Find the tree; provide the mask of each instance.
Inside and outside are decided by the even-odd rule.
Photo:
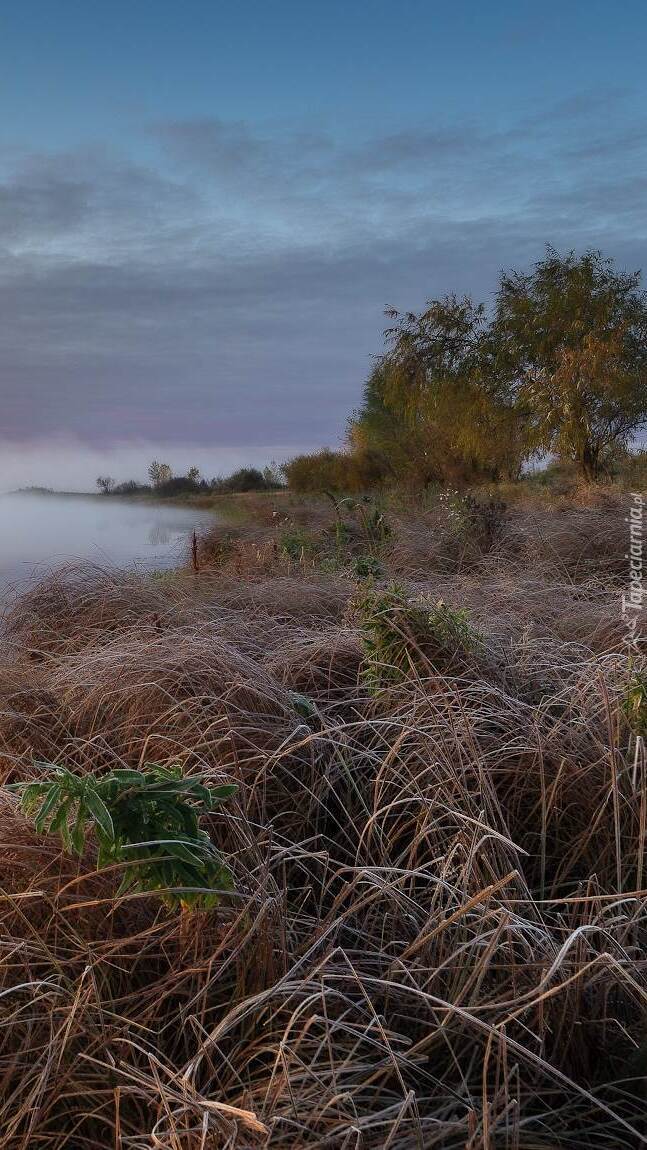
[[[422,313],[387,311],[393,323],[385,332],[387,350],[371,373],[365,389],[363,407],[350,425],[350,439],[355,448],[380,450],[398,478],[409,476],[416,483],[450,479],[498,478],[500,474],[517,474],[524,455],[517,401],[510,387],[494,374],[485,309],[467,297],[449,296],[428,302]]]
[[[282,467],[276,461],[272,460],[269,464],[264,467],[262,472],[265,485],[268,490],[279,490],[285,486],[283,476]]]
[[[587,482],[599,478],[614,451],[624,446],[647,419],[647,296],[639,290],[640,273],[621,273],[596,250],[578,257],[572,252],[563,258],[551,248],[529,273],[502,273],[491,335],[494,368],[499,377],[508,381],[525,410],[533,447],[573,460]]]
[[[109,476],[99,476],[96,481],[97,486],[102,493],[108,495],[115,488],[115,480]]]
[[[172,469],[168,463],[161,463],[154,459],[149,466],[148,473],[151,483],[154,488],[158,488],[169,481],[173,475]]]
[[[191,466],[187,472],[187,479],[191,481],[192,483],[197,484],[200,478],[200,469],[196,466]]]
[[[383,356],[377,361],[364,386],[362,407],[351,417],[348,426],[348,442],[354,460],[372,457],[383,478],[400,479],[412,478],[424,482],[434,476],[426,474],[428,461],[423,444],[401,410],[391,400],[391,389],[388,378],[390,367]]]

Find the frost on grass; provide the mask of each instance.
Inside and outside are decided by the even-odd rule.
[[[210,789],[237,785],[235,801],[200,814],[200,825],[232,873],[215,906],[180,915],[141,883],[122,890],[123,861],[97,868],[99,839],[89,832],[70,853],[48,813],[39,832],[6,787],[0,795],[0,883],[2,1138],[6,1147],[159,1147],[169,1150],[318,1147],[477,1150],[643,1146],[645,1073],[647,766],[644,755],[644,657],[627,658],[618,621],[621,570],[612,541],[623,538],[622,503],[605,496],[598,506],[515,506],[479,536],[430,509],[391,508],[372,570],[353,563],[367,553],[365,535],[339,542],[330,506],[290,512],[303,529],[329,542],[330,554],[273,551],[276,525],[250,527],[250,538],[168,584],[85,569],[60,574],[16,604],[6,620],[0,679],[0,764],[5,782],[38,783],[43,759],[96,783],[157,764]]]

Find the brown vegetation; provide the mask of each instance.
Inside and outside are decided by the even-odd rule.
[[[236,797],[206,824],[234,870],[235,888],[218,909],[179,917],[147,893],[116,897],[119,873],[96,871],[91,847],[81,861],[66,856],[56,835],[40,839],[5,792],[0,805],[0,873],[2,1146],[14,1148],[92,1147],[236,1150],[267,1147],[517,1150],[645,1146],[647,766],[621,708],[629,675],[620,610],[626,553],[625,496],[601,492],[582,503],[499,502],[450,496],[422,507],[387,506],[379,532],[363,508],[280,504],[262,523],[201,541],[200,569],[152,579],[85,568],[63,572],[20,599],[6,615],[0,686],[0,762],[4,782],[36,776],[34,760],[48,759],[80,772],[157,760],[240,785]],[[372,594],[389,614],[389,642],[402,640],[397,676],[366,676],[367,655],[379,662],[382,631],[367,618]]]

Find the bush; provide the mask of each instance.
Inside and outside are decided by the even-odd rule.
[[[242,467],[226,478],[219,477],[212,480],[211,489],[216,492],[225,493],[241,493],[258,491],[275,490],[278,485],[267,478],[259,469],[252,467]]]
[[[290,489],[299,493],[308,493],[328,491],[337,492],[356,492],[367,491],[379,486],[385,481],[386,469],[383,459],[377,453],[368,451],[338,452],[326,448],[317,452],[297,456],[284,465],[284,472]]]
[[[285,464],[284,469],[289,489],[300,493],[319,492],[326,490],[344,490],[348,488],[348,457],[326,448],[318,452],[296,456]]]
[[[647,447],[636,450],[619,453],[614,463],[614,474],[623,488],[636,491],[644,491],[647,487]]]
[[[200,482],[188,476],[176,476],[169,479],[164,482],[160,483],[156,490],[162,497],[172,497],[184,494],[196,494],[204,489]]]
[[[114,486],[111,493],[115,495],[133,495],[150,493],[153,490],[149,484],[144,484],[134,480],[128,480]]]

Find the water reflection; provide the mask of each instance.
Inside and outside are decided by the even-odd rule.
[[[214,519],[204,512],[152,503],[122,501],[117,499],[28,495],[0,496],[0,587],[28,579],[41,568],[46,569],[81,560],[87,560],[109,566],[166,567],[186,557],[188,540],[194,530]]]
[[[149,529],[148,541],[151,546],[156,547],[165,546],[170,543],[173,535],[167,524],[156,523]]]

